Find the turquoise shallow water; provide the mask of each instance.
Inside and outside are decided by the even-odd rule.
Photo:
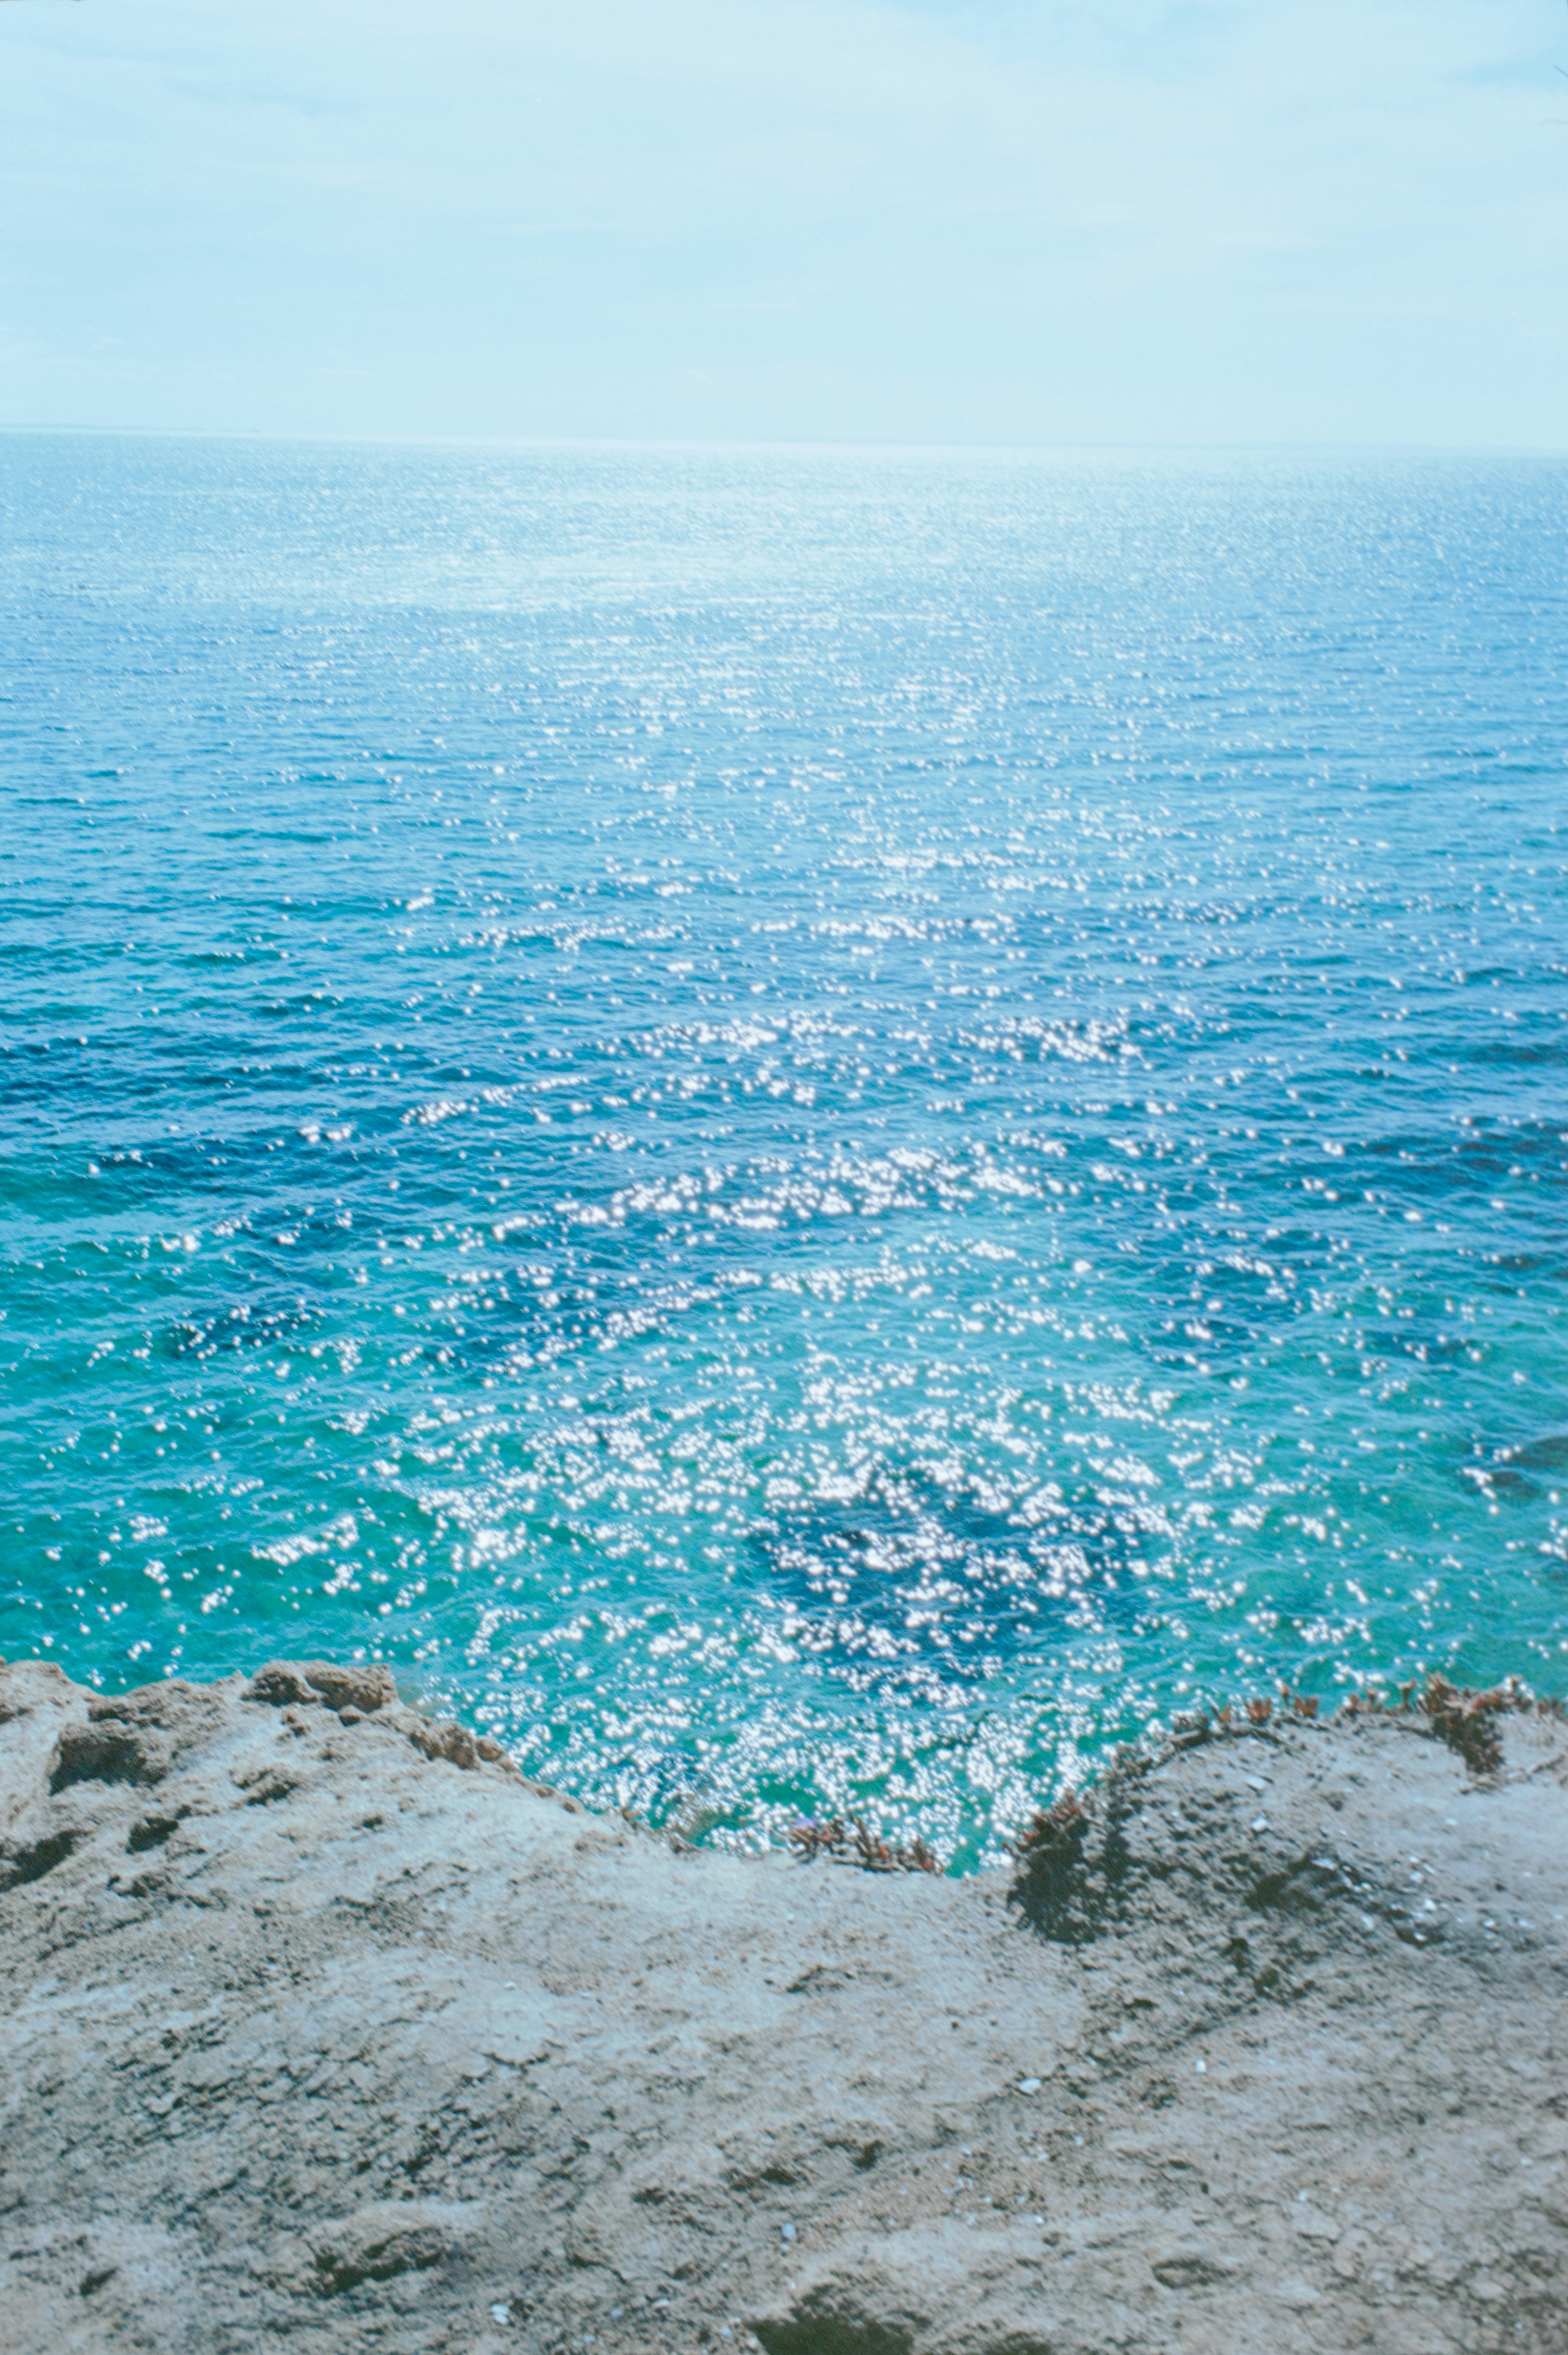
[[[565,1785],[755,1840],[799,1810],[853,1803],[969,1859],[1096,1747],[1195,1700],[1287,1678],[1324,1695],[1374,1672],[1523,1673],[1561,1689],[1568,1642],[1568,469],[1562,463],[358,449],[14,435],[0,439],[4,1491],[0,1654],[44,1653],[106,1688],[306,1652],[376,1656]]]

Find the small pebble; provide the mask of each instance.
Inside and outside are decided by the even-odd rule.
[[[1019,2081],[1018,2089],[1021,2094],[1031,2095],[1037,2094],[1041,2088],[1041,2080],[1037,2077],[1027,2077]]]
[[[793,2242],[796,2237],[796,2226],[791,2222],[787,2222],[781,2228],[781,2240],[786,2243]]]

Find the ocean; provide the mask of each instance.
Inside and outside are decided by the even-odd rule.
[[[1429,1671],[1563,1689],[1568,1619],[1568,463],[1553,458],[364,446],[14,432],[0,436],[0,880],[3,884],[0,1655],[45,1657],[105,1689],[312,1655],[387,1659],[408,1693],[497,1735],[533,1774],[721,1844],[759,1845],[800,1815],[853,1809],[967,1866],[1111,1743],[1280,1680],[1321,1699]]]

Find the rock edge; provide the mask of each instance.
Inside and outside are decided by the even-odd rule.
[[[1568,1733],[1551,1716],[1499,1714],[1498,1763],[1478,1775],[1408,1711],[1319,1723],[1277,1715],[1109,1779],[1088,1814],[1022,1848],[1016,1870],[958,1881],[909,1872],[684,1852],[525,1780],[493,1743],[403,1707],[382,1668],[273,1661],[252,1676],[101,1697],[40,1662],[0,1666],[0,2294],[7,2355],[105,2350],[510,2351],[764,2347],[773,2355],[1057,2355],[1227,2348],[1261,2333],[1282,2350],[1560,2350],[1568,2321]]]

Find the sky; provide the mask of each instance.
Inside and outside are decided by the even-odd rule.
[[[0,422],[320,435],[1086,444],[1368,443],[1562,448],[1568,435],[1568,6],[1553,0],[24,0],[0,4]]]

